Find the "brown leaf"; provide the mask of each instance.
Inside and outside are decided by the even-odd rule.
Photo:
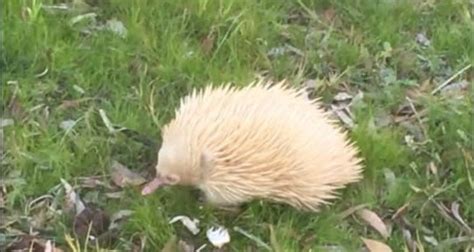
[[[37,251],[39,252],[43,252],[44,251],[44,247],[42,247],[38,244],[35,241],[35,236],[27,235],[25,235],[20,237],[7,246],[7,251],[25,251],[23,250],[35,252]]]
[[[66,198],[65,201],[65,205],[64,207],[66,212],[70,212],[75,211],[76,215],[80,214],[84,209],[85,208],[84,204],[77,193],[73,190],[73,188],[66,180],[62,179],[61,180],[61,181],[65,189]]]
[[[15,95],[11,100],[8,107],[9,110],[11,115],[15,118],[13,119],[19,120],[23,119],[26,114],[25,115],[25,111],[17,96]]]
[[[6,251],[17,251],[40,252],[62,252],[62,250],[53,246],[49,240],[48,241],[44,241],[44,240],[37,236],[31,235],[23,235],[19,237],[19,239],[10,244],[7,248]]]
[[[361,237],[362,240],[367,248],[370,252],[390,252],[392,251],[390,247],[384,243],[379,241],[374,240]]]
[[[385,239],[387,239],[390,235],[388,230],[385,224],[377,214],[367,209],[363,209],[358,211],[357,212],[360,218],[361,218],[366,222],[373,228]]]
[[[334,20],[336,13],[335,9],[333,8],[329,8],[327,9],[323,12],[323,16],[325,20],[325,21],[330,22],[332,22]]]
[[[209,55],[214,47],[215,36],[211,33],[201,40],[201,49],[205,55]]]
[[[87,206],[81,213],[74,218],[73,229],[76,235],[84,239],[89,234],[90,236],[97,237],[106,232],[110,223],[110,219],[106,213],[102,210],[97,207],[91,206]]]
[[[118,162],[114,160],[112,163],[111,170],[112,179],[114,183],[120,187],[124,187],[129,185],[134,186],[143,185],[146,181],[146,179],[136,173],[135,173],[131,171],[125,166]]]

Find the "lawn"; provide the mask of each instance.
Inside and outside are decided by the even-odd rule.
[[[49,240],[64,251],[110,249],[122,251],[173,251],[172,245],[197,249],[207,243],[203,251],[214,250],[206,236],[206,229],[218,225],[227,228],[231,239],[220,251],[357,251],[378,241],[387,245],[394,251],[472,251],[474,244],[474,114],[473,106],[474,42],[473,2],[468,0],[437,1],[433,0],[400,1],[342,0],[253,1],[247,0],[210,1],[206,0],[76,1],[3,0],[1,14],[1,120],[0,247],[25,248],[32,244],[40,250]],[[341,197],[317,213],[303,213],[286,206],[259,201],[250,202],[238,214],[224,212],[202,204],[193,188],[167,188],[147,197],[140,196],[141,183],[153,176],[160,140],[160,128],[172,118],[180,98],[195,88],[226,83],[243,86],[260,77],[276,80],[288,79],[294,86],[307,86],[311,96],[318,96],[350,132],[364,159],[364,180],[341,191]],[[199,219],[200,232],[195,236],[179,222],[169,224],[169,220],[179,214]],[[71,186],[80,200],[73,197],[67,186]]]

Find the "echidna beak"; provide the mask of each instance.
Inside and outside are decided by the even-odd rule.
[[[163,180],[159,177],[155,177],[152,181],[148,182],[143,188],[141,192],[142,195],[147,195],[152,193],[157,190],[160,186],[164,185],[164,184]]]

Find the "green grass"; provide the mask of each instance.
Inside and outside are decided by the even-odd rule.
[[[355,215],[340,220],[339,215],[346,209],[364,203],[393,227],[390,237],[386,242],[395,252],[407,247],[402,229],[409,230],[413,240],[429,252],[436,248],[422,237],[433,236],[440,243],[446,239],[472,235],[460,227],[455,220],[444,217],[436,205],[443,204],[449,208],[452,202],[459,202],[461,217],[474,228],[474,147],[472,67],[453,81],[468,80],[470,86],[461,99],[429,94],[433,89],[465,66],[474,63],[474,24],[472,20],[472,4],[468,1],[345,1],[274,1],[270,0],[188,1],[92,1],[99,20],[119,19],[129,31],[125,39],[106,31],[95,31],[91,37],[80,33],[81,24],[69,25],[69,19],[81,13],[49,13],[40,6],[57,1],[7,0],[2,5],[2,47],[0,59],[3,118],[14,118],[14,125],[4,127],[4,156],[0,175],[14,185],[4,187],[5,216],[21,215],[30,201],[49,192],[64,178],[75,186],[78,177],[110,176],[109,162],[116,159],[136,172],[152,171],[160,138],[160,127],[170,120],[180,98],[193,88],[228,82],[243,86],[261,73],[275,79],[287,78],[299,86],[305,79],[315,79],[320,85],[319,94],[327,102],[344,87],[354,94],[360,89],[364,94],[363,100],[352,108],[357,125],[350,134],[360,147],[366,166],[364,180],[344,190],[341,198],[317,214],[301,213],[288,207],[252,201],[237,218],[200,206],[194,193],[184,188],[171,188],[146,198],[140,197],[138,188],[127,188],[121,200],[105,198],[103,189],[77,189],[82,197],[92,197],[109,214],[121,209],[135,210],[110,247],[125,250],[138,236],[146,237],[146,251],[160,250],[173,234],[193,240],[197,248],[205,242],[205,232],[194,238],[177,226],[167,224],[168,218],[181,214],[199,218],[203,229],[215,223],[229,227],[238,226],[280,251],[328,251],[333,244],[354,252],[363,245],[360,236],[382,241],[382,237]],[[418,112],[425,111],[421,123],[414,118],[410,124],[422,130],[426,141],[412,148],[403,141],[410,130],[395,122],[383,127],[376,123],[380,116],[393,114],[405,101],[406,91],[420,87],[425,81],[429,87],[415,100]],[[64,233],[72,234],[72,223],[64,218],[54,218],[43,226],[45,236],[52,236],[64,246]],[[133,130],[158,144],[152,146],[122,133],[110,134],[98,113],[102,108],[113,123]],[[255,242],[232,230],[229,251],[261,250]],[[286,44],[298,48],[305,57],[288,53],[270,58],[266,52]],[[6,235],[14,229],[28,232],[28,223],[0,227]],[[404,203],[410,203],[403,215],[405,223],[390,218]],[[416,42],[416,34],[423,32],[432,43],[425,49]],[[88,98],[73,108],[61,109],[62,101]],[[65,120],[78,121],[68,134],[58,126]],[[469,248],[468,242],[456,242],[442,251]],[[203,49],[203,38],[213,37],[213,49]],[[429,173],[430,162],[437,167],[437,174]],[[389,184],[386,178],[390,170],[394,177]],[[37,78],[46,68],[48,73]],[[10,178],[22,178],[23,183]],[[84,93],[79,92],[75,86],[82,88]]]

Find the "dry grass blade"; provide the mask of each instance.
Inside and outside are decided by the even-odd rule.
[[[347,217],[351,215],[355,212],[360,210],[368,206],[369,204],[364,203],[356,206],[351,207],[339,214],[339,215],[341,219],[345,219]]]
[[[235,229],[233,230],[243,235],[257,243],[257,245],[258,245],[268,250],[268,251],[272,251],[272,248],[257,237],[247,232],[239,227],[235,226],[237,227],[232,228]]]
[[[392,250],[389,246],[382,242],[370,239],[364,238],[363,237],[361,238],[367,248],[370,252],[391,252]]]
[[[270,242],[273,249],[273,251],[278,252],[282,252],[283,250],[281,249],[277,240],[273,226],[273,225],[270,224],[269,226],[270,234]]]
[[[385,224],[377,214],[367,209],[363,209],[358,211],[357,212],[358,216],[364,220],[366,222],[373,228],[385,239],[387,239],[390,235],[388,230]]]
[[[453,80],[466,71],[473,65],[469,64],[460,70],[440,85],[434,90],[432,91],[431,95],[433,95],[435,94],[447,86]]]
[[[468,233],[472,233],[472,229],[464,220],[461,216],[460,217],[459,208],[460,204],[457,202],[453,202],[451,205],[451,210],[452,214],[457,221],[461,224]]]

